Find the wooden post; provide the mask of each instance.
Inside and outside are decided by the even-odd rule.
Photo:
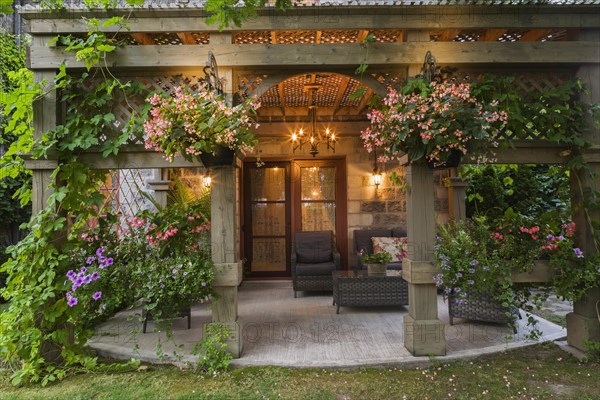
[[[233,166],[220,166],[211,168],[212,179],[211,188],[211,225],[212,259],[215,265],[215,273],[216,277],[214,288],[216,295],[212,302],[212,321],[224,324],[230,329],[230,336],[228,342],[228,350],[236,357],[240,356],[242,345],[240,327],[237,321],[238,315],[238,294],[237,287],[241,281],[241,265],[239,247],[239,224],[238,169]],[[238,275],[230,278],[231,274]]]
[[[437,301],[437,292],[433,277],[437,273],[432,261],[435,236],[435,216],[433,196],[433,171],[429,169],[425,162],[421,160],[406,167],[407,201],[407,233],[409,242],[407,252],[407,258],[403,262],[403,278],[409,283],[409,315],[404,317],[404,345],[414,356],[439,355],[445,355],[446,351],[445,334],[445,324],[438,318]]]
[[[589,291],[585,297],[574,303],[574,310],[567,315],[567,343],[581,350],[585,350],[584,342],[589,341],[600,342],[600,317],[598,313],[598,302],[600,302],[600,285]],[[574,212],[573,218],[577,225],[577,238],[578,244],[586,256],[599,252],[597,245],[594,241],[591,221],[600,221],[600,211],[596,209],[587,210],[588,216],[583,208],[583,191],[588,188],[594,191],[600,190],[600,180],[591,177],[583,171],[571,171],[571,180],[572,206]],[[600,103],[600,63],[581,66],[576,75],[583,80],[590,92],[582,98],[589,103]],[[592,174],[596,176],[600,173],[600,158],[590,150],[589,154],[584,155],[588,162]],[[592,128],[586,134],[587,140],[591,142],[596,149],[600,146],[600,131],[591,121],[587,121]],[[600,30],[596,29],[582,32],[580,40],[600,42]]]
[[[34,119],[33,117],[34,139],[37,140],[41,139],[43,133],[56,127],[57,121],[57,106],[56,91],[50,88],[54,83],[55,71],[38,71],[34,73],[34,79],[36,83],[46,82],[45,89],[45,94],[36,100],[33,105]],[[45,208],[49,197],[52,193],[52,189],[50,186],[52,182],[52,174],[57,165],[56,160],[40,160],[36,162],[32,161],[27,163],[25,168],[32,169],[32,215],[35,215]]]
[[[163,208],[167,206],[167,195],[170,188],[173,182],[169,180],[163,178],[162,169],[154,169],[154,175],[155,179],[147,181],[147,184],[150,189],[154,191],[154,200]]]
[[[468,183],[464,181],[459,177],[454,176],[447,179],[448,185],[449,207],[449,215],[451,219],[458,220],[462,220],[466,219],[466,188],[468,185]]]

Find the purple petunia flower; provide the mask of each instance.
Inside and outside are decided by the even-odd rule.
[[[74,297],[70,297],[67,302],[67,304],[69,307],[73,307],[74,306],[78,303],[78,299]]]
[[[102,294],[102,292],[100,291],[95,292],[92,296],[93,300],[97,301],[97,300],[101,298]]]
[[[550,234],[548,235],[547,235],[546,239],[548,240],[552,240],[556,237],[554,235]]]
[[[206,282],[202,282],[201,285],[204,287],[207,285]]]
[[[87,266],[88,265],[92,264],[95,260],[95,257],[93,256],[89,256],[86,261]]]
[[[462,290],[461,289],[460,287],[456,287],[455,289],[454,287],[454,292],[457,293],[458,293]]]
[[[92,280],[92,279],[91,275],[86,275],[83,280],[84,285],[85,284],[89,284]]]
[[[178,270],[175,268],[173,268],[172,272],[173,274],[177,274]]]
[[[579,258],[583,258],[584,256],[582,250],[578,248],[574,248],[573,251],[576,257]]]
[[[85,267],[81,267],[80,271],[82,272],[80,273],[84,273],[87,272],[87,268],[84,266]]]
[[[185,276],[189,275],[188,274],[188,272],[186,271],[182,274]]]
[[[100,277],[99,273],[96,271],[91,274],[91,279],[95,281],[99,279]]]
[[[474,281],[473,280],[469,280],[468,283],[470,285],[474,285]]]
[[[101,257],[104,251],[104,249],[105,248],[101,247],[96,250],[96,255],[97,257]]]
[[[76,277],[77,276],[75,272],[73,270],[69,270],[66,275],[69,280],[73,281]]]
[[[473,259],[470,263],[471,266],[477,266],[479,263],[479,261],[475,259]]]
[[[109,258],[111,257],[107,258],[105,262],[105,266],[109,266],[113,264],[114,262],[113,258]]]

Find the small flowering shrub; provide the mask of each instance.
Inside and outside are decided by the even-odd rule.
[[[582,250],[574,246],[573,238],[576,227],[574,221],[559,225],[557,233],[551,233],[551,225],[527,223],[524,217],[513,214],[509,211],[500,227],[492,228],[484,218],[454,222],[440,228],[435,247],[435,262],[442,272],[434,277],[436,284],[450,300],[460,304],[479,294],[492,295],[499,302],[509,309],[520,308],[529,313],[533,310],[532,299],[535,306],[552,292],[559,296],[572,301],[576,301],[599,282],[600,272],[598,256],[584,257]],[[531,298],[530,285],[516,285],[511,282],[511,273],[530,270],[536,260],[547,260],[557,271],[554,280],[544,287],[538,298]],[[529,317],[529,323],[534,326],[535,333],[535,320]]]
[[[367,152],[377,151],[379,162],[386,162],[400,157],[407,153],[410,160],[415,161],[425,157],[436,166],[446,162],[452,153],[456,151],[467,154],[483,157],[478,151],[498,146],[497,137],[501,129],[505,126],[508,117],[506,112],[500,109],[497,100],[487,103],[479,100],[471,94],[471,85],[467,83],[428,83],[422,79],[408,81],[399,94],[395,89],[390,89],[380,109],[373,109],[368,115],[371,125],[360,134]]]
[[[215,154],[218,147],[226,147],[232,150],[251,151],[257,143],[252,127],[258,127],[253,122],[250,116],[260,106],[248,100],[236,106],[229,106],[222,97],[217,95],[206,86],[200,86],[194,93],[182,87],[176,88],[174,94],[154,94],[146,100],[152,105],[150,112],[151,118],[144,123],[145,147],[160,152],[164,152],[167,158],[172,160],[175,154],[179,153],[187,159],[206,153]]]
[[[177,316],[179,311],[203,300],[212,294],[213,273],[211,260],[201,253],[196,255],[163,257],[155,249],[147,259],[133,266],[133,282],[143,300],[143,312],[152,314],[152,319],[159,321]]]

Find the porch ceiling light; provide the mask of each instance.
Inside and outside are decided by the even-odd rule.
[[[310,121],[309,131],[307,135],[303,127],[298,131],[292,133],[291,138],[293,153],[299,148],[301,149],[305,144],[311,147],[309,152],[314,158],[319,152],[318,147],[320,143],[325,143],[328,150],[331,149],[334,154],[335,152],[335,145],[337,138],[333,132],[332,133],[328,127],[323,133],[318,131],[316,128],[316,107],[314,99],[315,98],[314,94],[319,90],[320,85],[312,84],[314,85],[306,85],[304,89],[309,95],[310,104],[308,108]]]

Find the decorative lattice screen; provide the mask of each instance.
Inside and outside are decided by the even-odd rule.
[[[105,212],[119,213],[123,216],[132,216],[146,209],[152,208],[151,202],[141,194],[145,187],[145,181],[153,176],[152,170],[144,169],[124,169],[122,170],[113,170],[108,172],[105,182],[100,189],[101,193],[107,197],[102,211]]]

